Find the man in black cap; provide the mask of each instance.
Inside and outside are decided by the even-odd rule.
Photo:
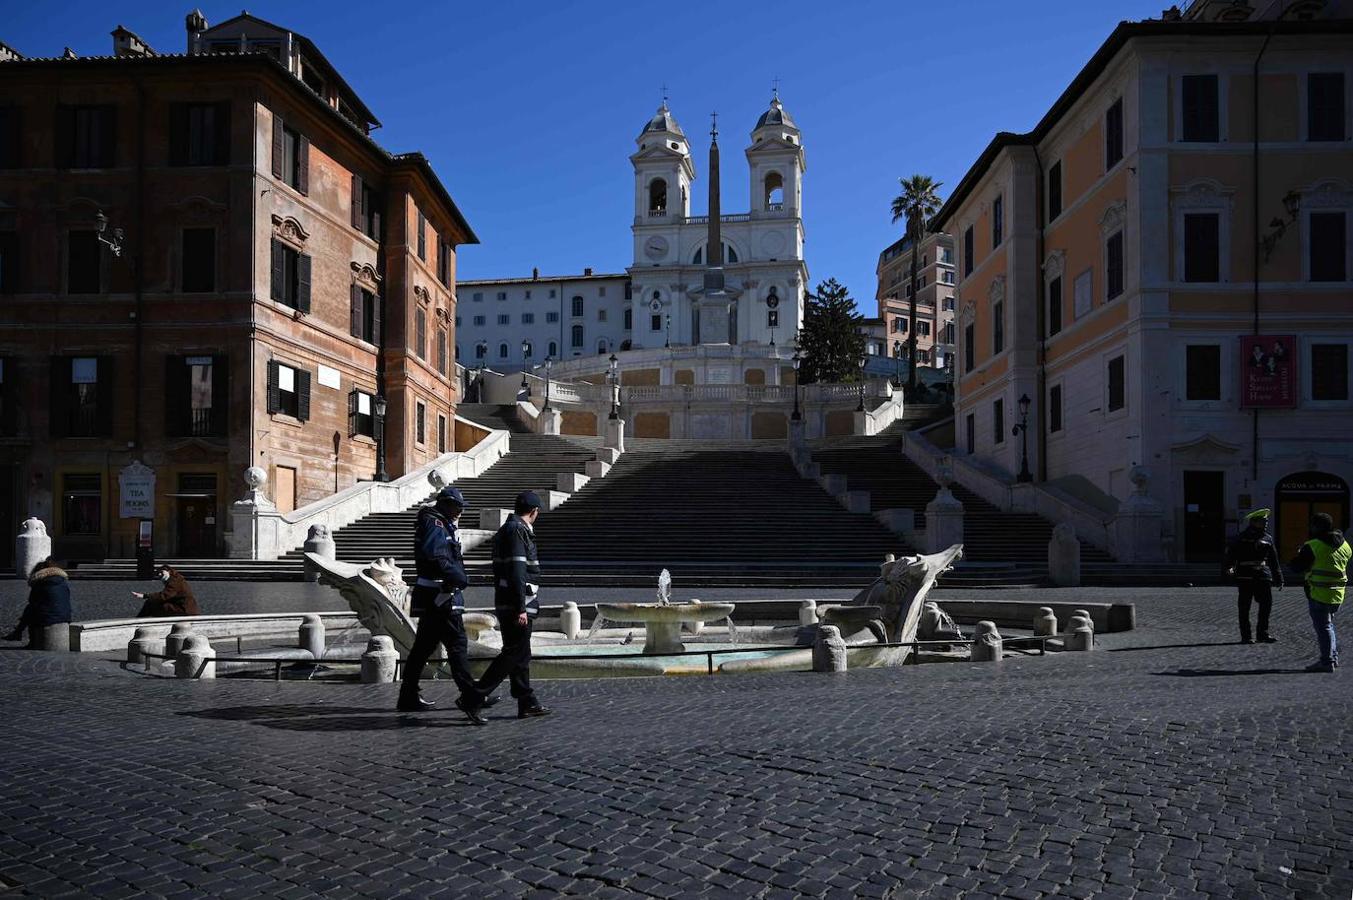
[[[478,711],[486,705],[486,695],[479,692],[468,665],[467,637],[463,622],[464,600],[462,590],[469,585],[456,527],[466,502],[458,488],[448,485],[439,491],[433,504],[419,510],[415,534],[415,552],[417,579],[411,598],[411,607],[419,616],[415,640],[405,665],[397,710],[404,712],[428,711],[436,706],[420,696],[419,682],[424,666],[439,642],[444,646],[452,677],[462,693],[455,703],[475,725],[488,724]]]
[[[516,497],[514,512],[493,537],[493,571],[495,587],[495,610],[502,633],[503,647],[501,653],[493,660],[476,687],[480,695],[487,696],[505,677],[509,678],[511,695],[517,699],[519,719],[548,715],[550,711],[538,702],[530,685],[529,672],[532,624],[539,611],[538,597],[540,573],[533,527],[541,509],[541,501],[534,492],[526,491]]]

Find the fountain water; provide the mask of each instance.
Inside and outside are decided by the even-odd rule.
[[[665,655],[685,652],[681,634],[683,624],[712,621],[728,620],[730,637],[735,637],[736,631],[732,628],[731,617],[735,605],[731,603],[671,603],[671,575],[665,568],[659,574],[656,603],[597,603],[597,616],[589,633],[590,638],[598,629],[598,623],[604,620],[619,623],[645,625],[646,637],[643,652],[649,655]]]

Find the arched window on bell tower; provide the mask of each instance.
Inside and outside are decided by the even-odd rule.
[[[650,215],[660,216],[666,214],[667,208],[667,181],[662,178],[656,178],[649,183],[648,196],[648,211]]]
[[[778,211],[784,209],[784,183],[782,175],[778,172],[771,172],[766,175],[763,183],[764,191],[763,195],[764,207],[769,211]]]

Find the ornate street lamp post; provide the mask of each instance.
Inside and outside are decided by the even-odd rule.
[[[666,316],[666,331],[665,348],[670,348],[671,316],[669,312]]]
[[[1022,437],[1021,463],[1020,471],[1017,476],[1017,482],[1022,483],[1032,482],[1033,478],[1030,471],[1027,451],[1028,447],[1027,437],[1028,427],[1028,417],[1032,400],[1024,393],[1018,400],[1021,422],[1013,427],[1013,433]]]
[[[618,359],[613,352],[609,358],[609,366],[607,378],[611,388],[611,408],[609,419],[614,420],[619,419],[619,378]]]
[[[901,378],[901,366],[902,350],[903,346],[901,340],[895,340],[893,344],[893,348],[895,360],[895,370],[894,387],[900,389],[902,385]]]
[[[531,396],[530,385],[528,379],[528,373],[531,367],[530,362],[532,348],[530,342],[524,340],[521,345],[524,362],[522,377],[521,387],[524,397],[529,400]]]
[[[799,373],[802,361],[802,354],[801,349],[798,345],[797,334],[792,341],[793,347],[792,363],[795,374],[794,381],[794,405],[791,420],[797,422],[802,420],[799,401],[800,391],[800,382]]]
[[[124,245],[125,233],[123,227],[110,227],[109,219],[101,209],[96,216],[97,240],[109,247],[110,252],[115,256],[121,256]]]
[[[553,363],[553,357],[547,355],[544,361],[545,377],[545,396],[544,411],[550,411],[550,374]]]
[[[865,412],[865,371],[868,361],[868,354],[862,351],[858,359],[859,375],[859,401],[856,411]]]
[[[385,482],[389,480],[385,464],[385,449],[384,426],[387,409],[387,402],[383,395],[377,395],[374,401],[376,452],[376,469],[374,480],[378,482]]]

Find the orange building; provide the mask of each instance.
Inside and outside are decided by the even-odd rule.
[[[0,62],[0,516],[10,535],[29,514],[45,521],[59,557],[80,559],[131,555],[140,520],[151,520],[159,555],[220,556],[230,503],[245,494],[245,467],[262,465],[269,474],[269,493],[284,512],[378,474],[377,436],[392,478],[451,449],[455,402],[453,348],[455,246],[477,239],[425,158],[418,154],[390,155],[370,138],[375,118],[314,45],[298,33],[244,14],[210,28],[197,12],[187,19],[187,54],[160,55],[123,27],[113,33],[113,56],[30,60],[7,48]],[[389,404],[382,430],[377,397]]]
[[[952,363],[955,327],[955,309],[954,292],[957,281],[953,240],[952,235],[931,233],[922,239],[917,267],[916,340],[918,364],[923,367],[945,368]],[[911,239],[903,237],[882,252],[878,260],[876,297],[879,319],[883,320],[884,346],[888,355],[899,355],[906,356],[910,324],[911,270]]]
[[[1239,517],[1254,507],[1274,507],[1281,551],[1293,553],[1313,509],[1328,509],[1348,525],[1348,486],[1353,470],[1349,355],[1353,339],[1353,108],[1353,25],[1347,3],[1252,4],[1199,2],[1157,20],[1120,24],[1031,132],[998,134],[961,181],[931,226],[954,234],[959,264],[955,431],[958,449],[1017,477],[1025,441],[1011,432],[1028,397],[1028,472],[1110,515],[1131,492],[1135,468],[1149,473],[1148,494],[1165,507],[1165,554],[1188,560],[1215,560]]]

